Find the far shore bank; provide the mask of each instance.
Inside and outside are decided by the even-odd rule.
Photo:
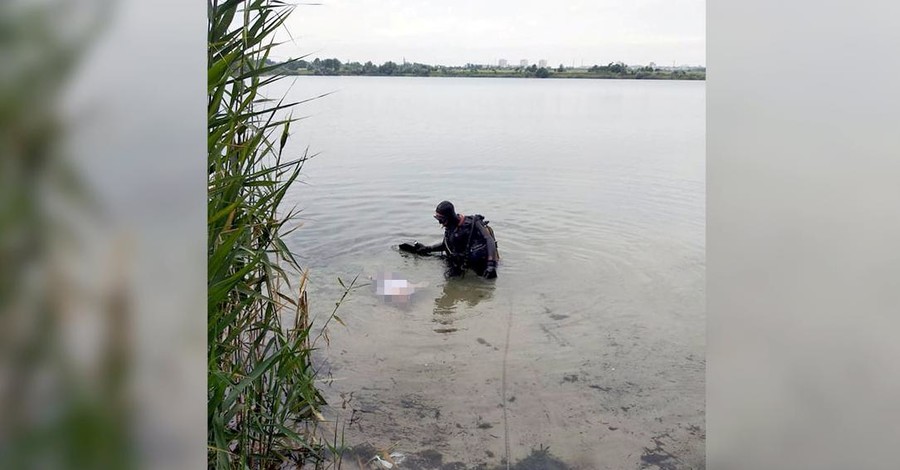
[[[431,77],[448,78],[522,78],[575,79],[609,79],[632,80],[680,80],[705,81],[705,73],[699,72],[688,72],[683,74],[665,73],[631,74],[599,74],[587,72],[554,72],[546,76],[540,77],[533,75],[510,73],[481,73],[469,74],[465,73],[453,74],[392,74],[388,75],[374,74],[327,74],[302,71],[282,72],[287,75],[300,76],[357,76],[380,77],[422,77],[427,78]]]
[[[658,67],[654,64],[643,66],[630,66],[620,62],[588,67],[539,67],[535,65],[514,67],[504,67],[482,65],[450,66],[387,62],[381,65],[376,65],[369,61],[364,64],[357,62],[343,63],[336,59],[330,59],[309,61],[292,59],[281,63],[267,61],[267,68],[270,73],[303,76],[377,76],[400,77],[469,77],[492,78],[533,78],[655,80],[706,80],[706,68],[702,66],[668,67]]]

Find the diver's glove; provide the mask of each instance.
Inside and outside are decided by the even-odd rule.
[[[494,279],[497,277],[496,268],[496,261],[492,260],[487,261],[487,266],[484,273],[484,277],[487,279]]]
[[[414,246],[415,252],[420,255],[425,255],[430,253],[431,251],[430,247],[427,246],[419,242],[416,242]]]

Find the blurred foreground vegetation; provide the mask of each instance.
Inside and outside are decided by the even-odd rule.
[[[92,253],[91,232],[84,229],[99,219],[88,187],[72,157],[68,139],[72,137],[73,117],[62,110],[61,102],[88,51],[105,24],[108,5],[99,1],[71,2],[49,0],[42,2],[0,2],[0,49],[4,63],[0,77],[0,468],[19,469],[46,468],[127,468],[133,460],[134,442],[130,381],[133,350],[126,333],[132,318],[120,269],[113,283],[94,282],[98,273],[106,274],[107,266],[93,258],[90,272],[84,269],[87,253]]]

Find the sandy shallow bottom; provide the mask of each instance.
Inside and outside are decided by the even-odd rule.
[[[471,276],[461,280],[444,280],[437,269],[417,263],[406,270],[428,280],[430,286],[415,294],[410,304],[389,304],[364,289],[355,292],[352,304],[342,306],[346,327],[332,327],[330,346],[319,353],[318,362],[329,379],[322,390],[329,402],[328,419],[335,419],[351,451],[345,456],[344,468],[378,468],[362,466],[379,451],[400,452],[406,457],[397,469],[507,469],[534,469],[704,468],[704,327],[702,311],[702,271],[678,276],[648,275],[638,280],[622,276],[620,287],[593,291],[562,283],[534,282],[537,273],[529,273],[531,290],[520,284],[524,273],[508,272],[492,283]],[[560,279],[549,270],[544,275],[548,280]]]

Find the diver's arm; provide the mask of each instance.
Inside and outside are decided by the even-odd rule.
[[[443,251],[444,249],[444,242],[442,241],[433,245],[427,246],[429,245],[424,245],[417,247],[417,251],[422,254],[426,254],[434,252]]]

